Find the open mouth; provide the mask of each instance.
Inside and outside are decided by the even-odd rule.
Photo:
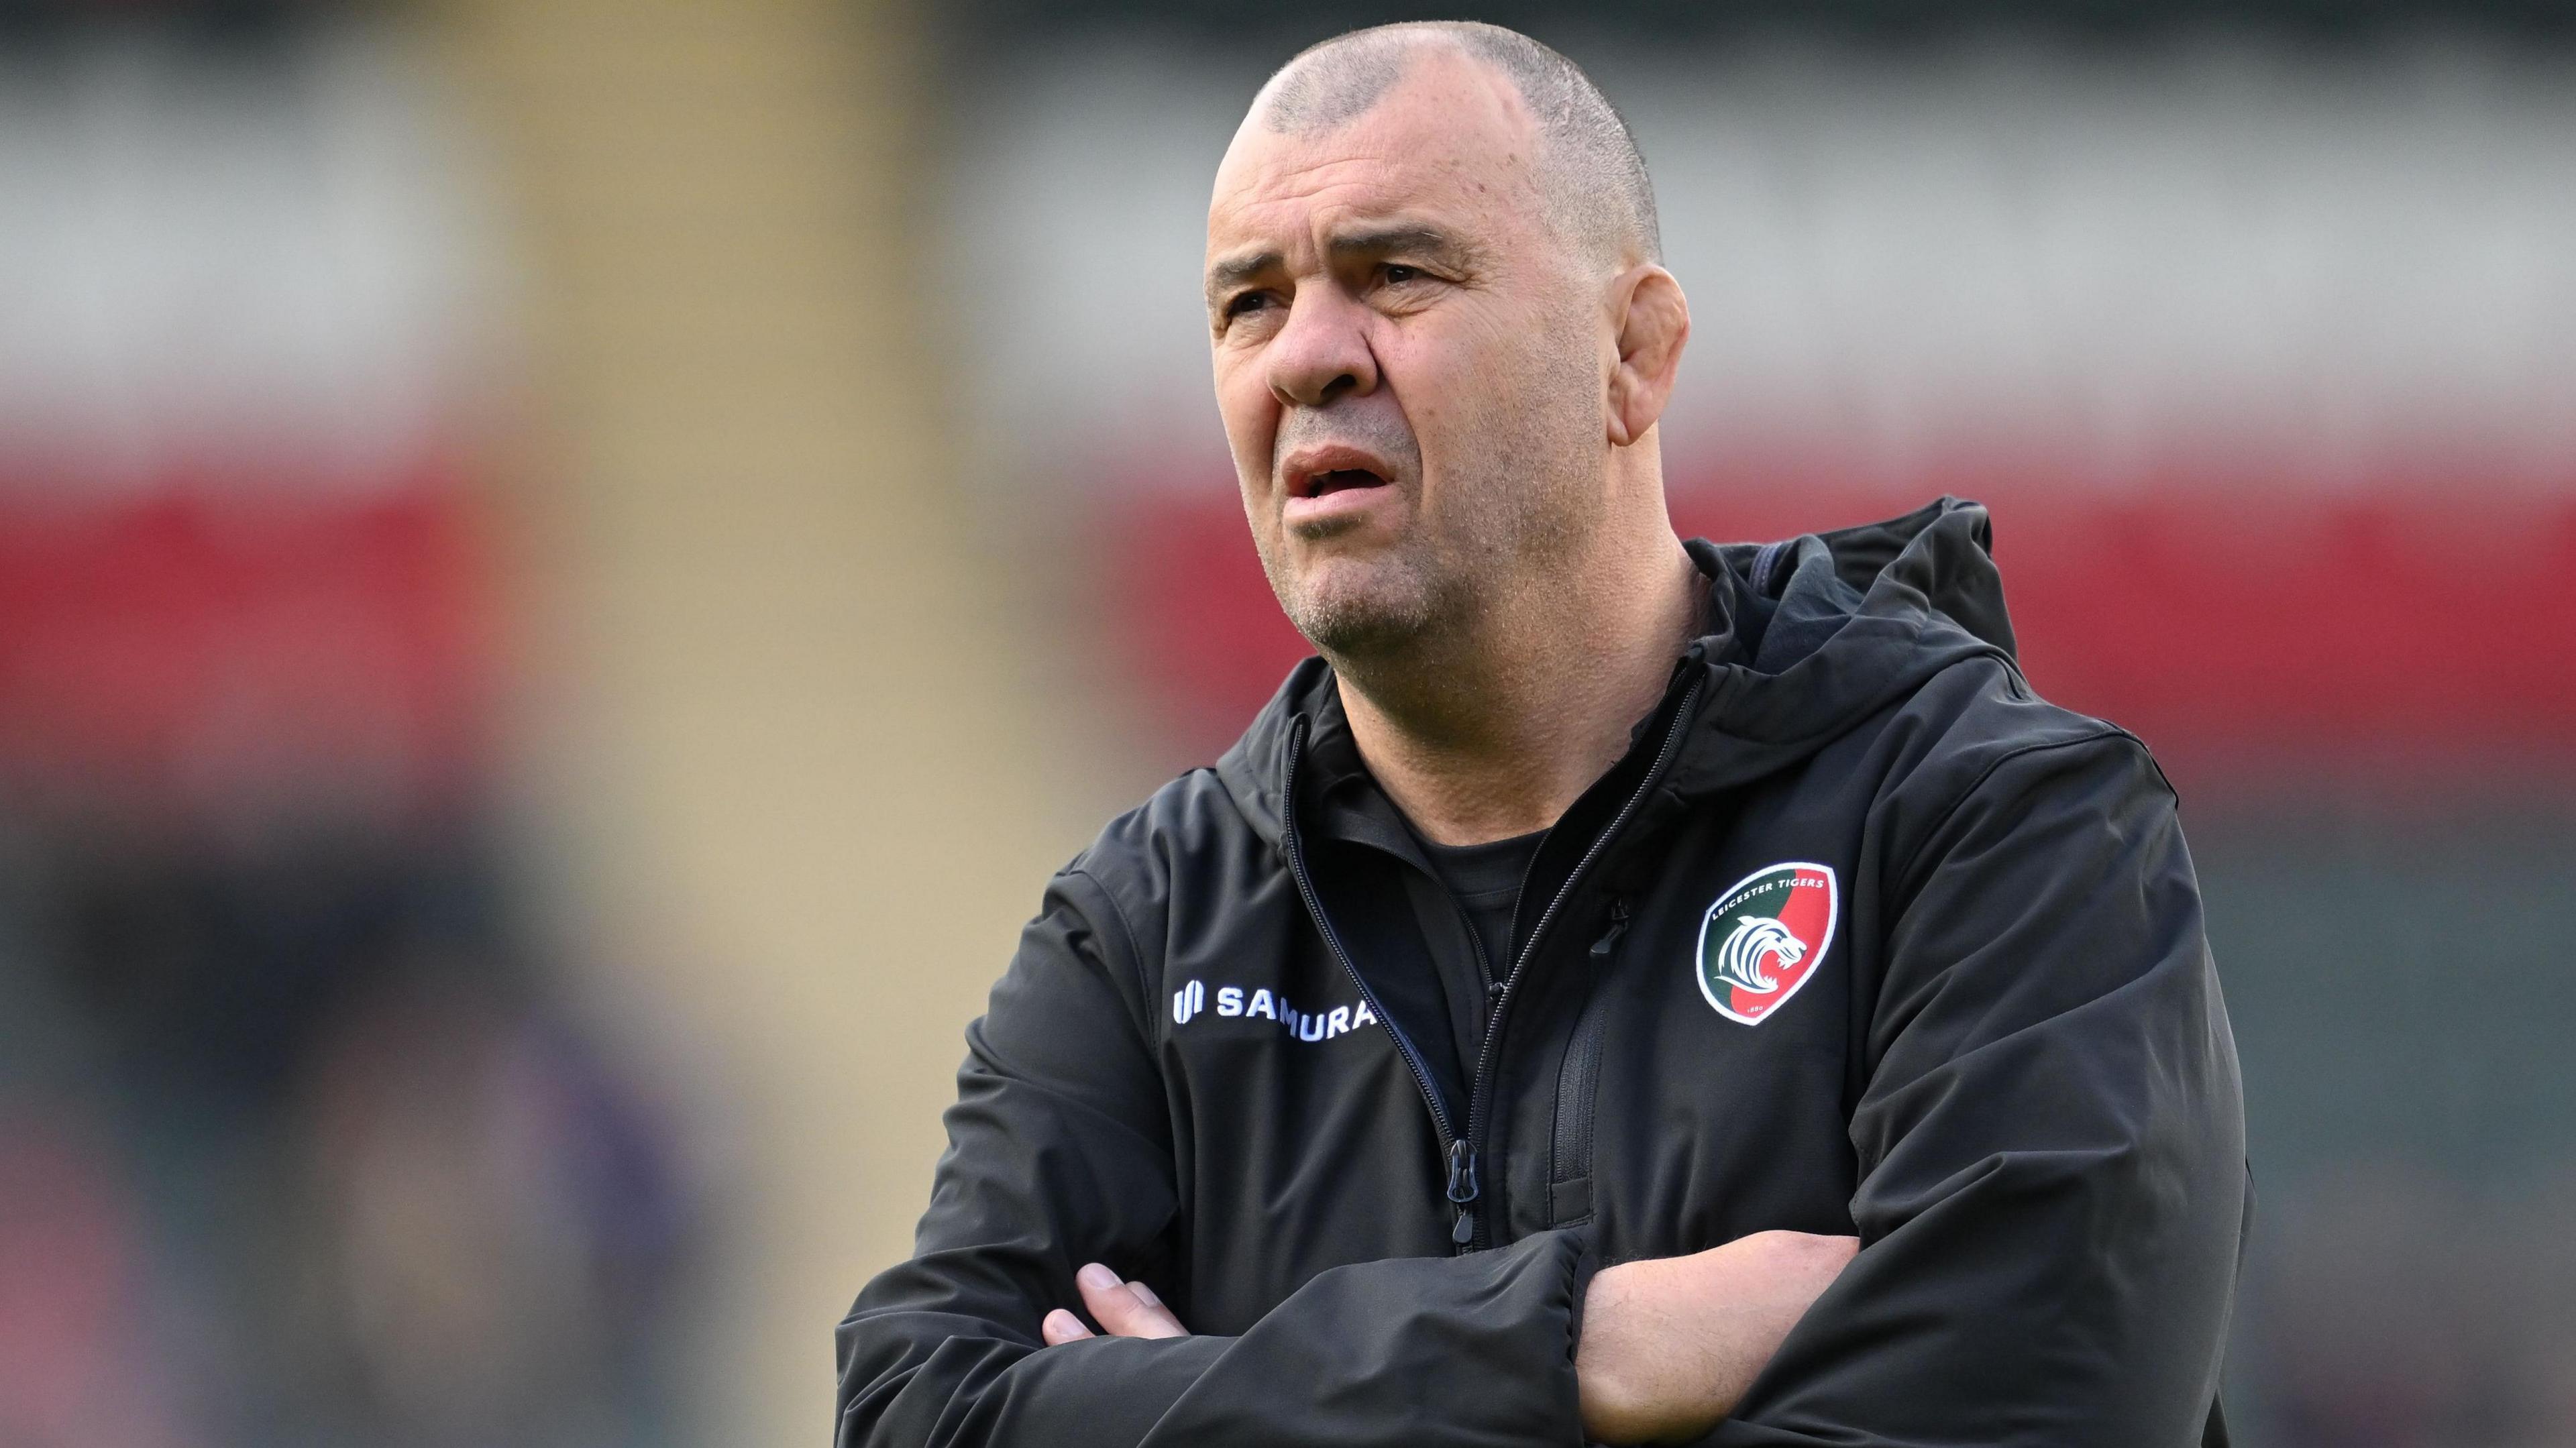
[[[1299,447],[1282,458],[1280,476],[1285,496],[1285,517],[1301,526],[1322,526],[1326,520],[1352,518],[1372,507],[1372,498],[1393,492],[1396,471],[1386,458],[1368,447],[1331,441]]]
[[[1307,474],[1300,481],[1299,496],[1320,498],[1351,489],[1382,487],[1387,480],[1374,472],[1363,468],[1337,468]]]

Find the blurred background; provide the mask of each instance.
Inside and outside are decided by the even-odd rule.
[[[923,1205],[960,1036],[1050,872],[1114,811],[1225,744],[1299,654],[1253,561],[1210,397],[1196,277],[1207,182],[1241,108],[1272,65],[1339,28],[1432,11],[1328,3],[1251,18],[1215,2],[12,0],[0,6],[0,1446],[818,1443],[828,1431],[831,1326]],[[1685,531],[1762,540],[1892,514],[1944,490],[1986,500],[2035,685],[2145,736],[2181,789],[2247,1074],[2260,1218],[2236,1327],[2230,1406],[2257,1448],[2576,1445],[2576,407],[2576,15],[2556,2],[1603,0],[1483,7],[1586,63],[1639,130],[1697,327],[1664,443]]]

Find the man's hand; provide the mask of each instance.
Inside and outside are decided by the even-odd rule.
[[[1188,1335],[1187,1330],[1142,1281],[1122,1281],[1111,1268],[1097,1262],[1085,1265],[1075,1276],[1085,1307],[1110,1336],[1160,1338]],[[1043,1338],[1048,1347],[1095,1336],[1071,1310],[1057,1309],[1049,1312],[1041,1324]]]
[[[1576,1358],[1581,1413],[1588,1438],[1610,1444],[1634,1444],[1699,1436],[1729,1413],[1802,1315],[1858,1251],[1855,1238],[1768,1230],[1689,1256],[1624,1263],[1600,1270],[1590,1282]]]
[[[1636,1261],[1602,1269],[1590,1282],[1576,1360],[1581,1410],[1587,1437],[1608,1444],[1633,1444],[1698,1436],[1729,1413],[1799,1319],[1857,1252],[1857,1238],[1770,1230],[1684,1257]],[[1108,1266],[1091,1262],[1075,1276],[1085,1307],[1108,1335],[1148,1339],[1187,1335],[1187,1330],[1144,1282],[1123,1280]],[[1057,1308],[1042,1321],[1042,1337],[1050,1347],[1095,1336],[1072,1311]]]

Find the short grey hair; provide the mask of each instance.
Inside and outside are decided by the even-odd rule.
[[[1662,260],[1656,202],[1643,156],[1627,123],[1587,74],[1563,54],[1519,32],[1478,21],[1400,22],[1349,32],[1307,48],[1282,67],[1264,87],[1263,125],[1276,134],[1312,134],[1329,131],[1369,111],[1404,76],[1425,42],[1445,41],[1508,76],[1534,120],[1542,141],[1541,181],[1549,199],[1550,221],[1560,233],[1612,254],[1631,249],[1648,262]]]

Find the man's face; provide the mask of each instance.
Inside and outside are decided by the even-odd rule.
[[[1257,103],[1220,168],[1209,218],[1207,288],[1216,389],[1258,551],[1290,620],[1321,649],[1344,657],[1389,649],[1475,616],[1527,566],[1570,554],[1590,531],[1603,470],[1605,372],[1611,361],[1598,267],[1549,229],[1530,158],[1538,139],[1507,79],[1441,47],[1425,46],[1398,83],[1363,114],[1313,134],[1273,133]]]

